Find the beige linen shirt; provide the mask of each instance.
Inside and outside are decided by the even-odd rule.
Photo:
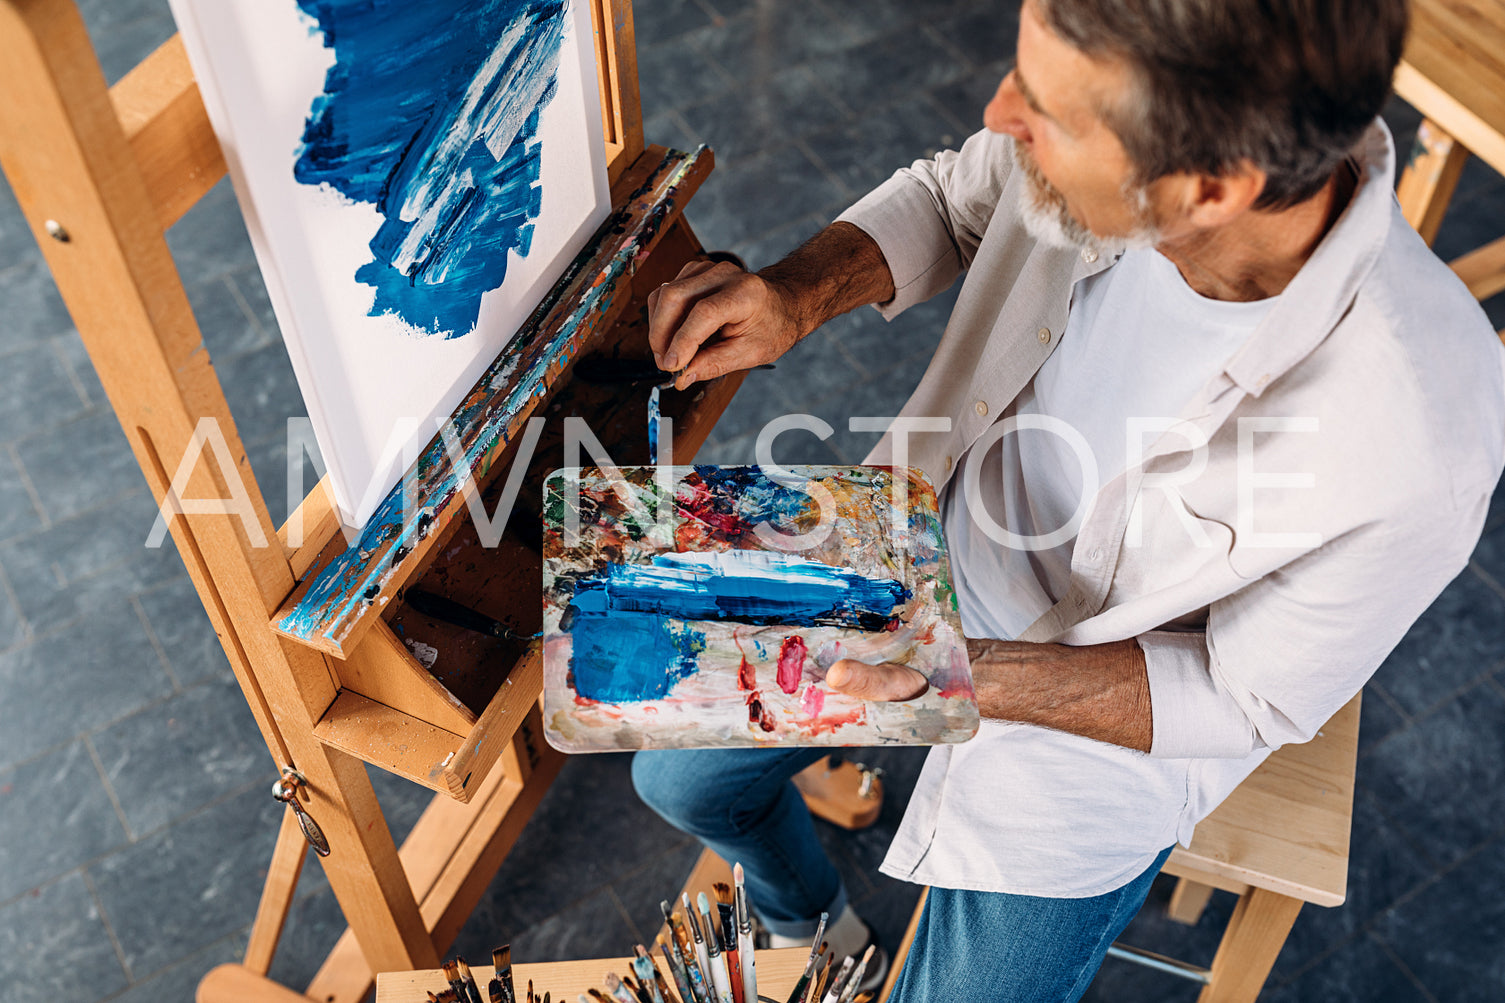
[[[1174,839],[1188,844],[1193,829],[1274,747],[1306,740],[1358,690],[1439,592],[1467,563],[1505,460],[1505,355],[1477,303],[1404,221],[1393,196],[1395,158],[1388,131],[1377,122],[1352,154],[1361,184],[1345,211],[1245,344],[1186,407],[1179,427],[1146,438],[1143,460],[1100,487],[1074,541],[1069,588],[1021,639],[1086,645],[1136,637],[1146,653],[1154,722],[1150,755],[1024,725],[988,721],[972,744],[933,750],[883,869],[894,876],[955,888],[1073,896],[1104,893],[1132,878]],[[841,216],[875,238],[892,272],[897,295],[879,310],[889,319],[967,275],[944,336],[918,387],[868,462],[915,464],[943,487],[960,458],[1033,377],[1065,332],[1074,284],[1117,260],[1039,245],[1022,228],[1010,138],[982,131],[961,147],[901,171]],[[948,428],[900,433],[909,418]],[[1012,781],[1035,772],[1042,784]]]

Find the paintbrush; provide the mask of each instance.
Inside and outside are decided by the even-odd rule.
[[[480,994],[479,988],[468,964],[463,957],[457,957],[456,963],[465,991],[464,998],[473,1003],[483,1003]]]
[[[495,977],[500,981],[503,995],[503,1003],[516,1003],[515,989],[510,958],[510,943],[494,949],[492,953],[495,971]]]
[[[649,987],[655,1003],[675,1003],[673,995],[651,956],[643,945],[639,944],[635,946],[636,957],[633,962],[634,972],[645,986]]]
[[[855,960],[850,954],[845,959],[834,978],[830,981],[828,987],[822,997],[822,1003],[837,1003],[848,979],[854,970]]]
[[[713,977],[706,940],[697,921],[687,893],[682,893],[682,899],[685,910],[687,924],[694,940],[694,949],[702,980],[702,987],[707,1003],[713,1003],[716,994],[713,988]],[[714,937],[714,931],[710,931],[710,935]]]
[[[697,903],[704,926],[712,983],[719,1003],[734,1003],[731,988],[730,974],[725,957],[721,950],[720,939],[716,924],[711,920],[709,899],[702,891],[698,896]]]
[[[872,1003],[875,994],[870,991],[865,991],[856,996],[852,1003]]]
[[[615,972],[608,972],[605,977],[605,981],[608,992],[620,1003],[642,1003]]]
[[[488,982],[488,995],[490,1003],[505,1003],[505,1001],[500,980],[493,978]]]
[[[443,963],[442,969],[444,976],[448,982],[451,990],[455,993],[458,1003],[466,1003],[468,998],[463,981],[460,976],[458,965],[455,960],[450,960]]]
[[[670,938],[661,933],[656,937],[656,942],[665,960],[683,1003],[701,1003],[692,987],[690,977],[677,943],[671,945]]]
[[[527,998],[526,996],[527,1003],[536,1003],[533,988],[533,981],[529,978],[527,986]]]
[[[505,640],[529,640],[538,635],[521,635],[497,620],[445,597],[415,587],[403,591],[402,599],[409,607],[420,614],[435,620]]]
[[[742,994],[741,998],[744,1003],[758,1003],[755,956],[755,947],[742,865],[738,862],[734,867],[735,901],[738,953],[741,972]]]
[[[802,974],[788,998],[787,1003],[799,1003],[803,1000],[813,976],[822,936],[830,914],[822,912],[812,945],[811,953]]]
[[[824,959],[816,977],[812,982],[806,998],[806,1003],[819,1003],[823,996],[826,985],[829,979],[834,961],[834,952],[829,955],[825,955],[826,945],[822,944],[822,952]]]
[[[622,975],[622,981],[641,1003],[653,1003],[651,994],[647,986],[643,985],[641,982],[635,981],[633,975]]]
[[[731,886],[723,882],[715,882],[712,887],[716,898],[720,924],[719,932],[725,960],[728,970],[733,1003],[743,1003],[741,966],[738,951],[738,941],[734,916],[734,896]]]
[[[876,944],[870,944],[862,956],[846,983],[841,994],[838,999],[838,1003],[853,1003],[853,997],[862,980],[865,970],[874,954],[876,949]]]

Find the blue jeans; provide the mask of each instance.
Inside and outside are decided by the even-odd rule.
[[[633,757],[633,779],[640,798],[676,828],[695,836],[729,862],[740,861],[745,868],[749,899],[769,931],[788,937],[813,936],[820,911],[837,917],[847,901],[840,877],[821,846],[810,815],[790,778],[826,755],[830,750],[808,749],[644,751]],[[1169,852],[1167,847],[1146,871],[1118,890],[1092,898],[1068,899],[932,888],[909,958],[895,987],[894,1003],[955,999],[986,999],[1003,1003],[1071,1003],[1086,990],[1112,942],[1138,911]]]

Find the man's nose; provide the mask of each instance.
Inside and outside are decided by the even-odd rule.
[[[1020,142],[1028,143],[1032,137],[1022,117],[1025,106],[1022,96],[1013,82],[1013,74],[1009,73],[1001,82],[994,96],[984,110],[984,123],[989,130],[1010,135]]]

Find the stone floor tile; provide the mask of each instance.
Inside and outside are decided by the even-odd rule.
[[[1446,588],[1410,630],[1373,676],[1408,713],[1419,714],[1440,702],[1505,658],[1505,599],[1470,570],[1465,570]]]
[[[40,341],[12,352],[0,359],[0,441],[17,440],[31,433],[45,430],[72,419],[82,413],[86,406],[76,389],[61,358],[48,341]]]
[[[0,452],[0,542],[40,529],[42,525],[41,518],[23,481],[21,472],[8,452]]]
[[[27,627],[9,593],[0,589],[0,652],[5,652],[20,645],[25,640]]]
[[[103,859],[88,870],[132,972],[152,973],[246,926],[253,919],[284,808],[270,798],[267,787],[258,784]]]
[[[1376,748],[1358,764],[1359,791],[1370,797],[1385,816],[1432,859],[1444,863],[1455,861],[1505,825],[1505,760],[1497,752],[1505,746],[1505,695],[1488,685],[1479,684]]]
[[[157,514],[156,504],[143,492],[58,523],[44,531],[0,545],[0,559],[16,595],[19,607],[37,635],[46,635],[90,613],[98,605],[184,575],[184,568],[169,537],[156,549],[144,545]]]
[[[233,675],[222,644],[215,633],[191,580],[186,577],[179,577],[151,590],[138,594],[136,599],[168,661],[174,679],[182,686],[189,686],[208,679],[232,679]]]
[[[128,600],[117,598],[96,608],[89,617],[65,632],[31,642],[0,657],[0,766],[25,760],[76,735],[103,727],[171,693],[171,683]]]
[[[110,403],[79,333],[75,330],[58,337],[54,344],[70,375],[83,390],[83,395],[89,406],[109,408]]]
[[[875,108],[901,99],[911,94],[945,85],[973,72],[927,32],[902,29],[872,41],[825,56],[812,65],[818,77],[844,105],[860,116],[868,115]]]
[[[959,280],[947,290],[922,303],[914,305],[889,322],[874,309],[862,308],[846,316],[847,323],[836,326],[834,333],[848,354],[872,374],[887,370],[900,361],[919,360],[922,372],[940,342],[961,287]]]
[[[194,285],[231,272],[239,272],[255,265],[254,255],[230,182],[223,179],[167,231],[168,243],[185,284]]]
[[[239,686],[232,680],[218,679],[199,684],[102,729],[92,736],[107,778],[118,796],[134,834],[149,833],[237,788],[263,777],[269,785],[277,772]]]
[[[816,0],[819,4],[852,33],[854,42],[863,42],[879,36],[889,34],[901,27],[920,28],[927,25],[943,24],[957,11],[977,5],[971,0]],[[1018,6],[1017,0],[988,4],[987,10],[1004,11],[1001,16],[1012,17]]]
[[[633,8],[634,32],[638,46],[646,46],[668,40],[689,31],[712,23],[712,17],[705,7],[696,0],[650,0],[650,2],[635,4]]]
[[[1332,947],[1356,936],[1379,912],[1433,876],[1433,866],[1402,838],[1367,798],[1361,797],[1355,801],[1351,833],[1347,898],[1341,906],[1327,908],[1311,905],[1304,906],[1276,962],[1275,975],[1284,980]]]
[[[732,245],[729,249],[739,255],[750,270],[758,270],[781,260],[801,244],[824,228],[835,216],[822,213],[809,215],[792,221],[776,229]]]
[[[118,81],[142,60],[170,38],[176,31],[176,25],[169,14],[164,11],[159,14],[145,16],[99,31],[91,31],[91,38],[107,83],[112,84]]]
[[[652,116],[644,121],[644,129],[645,139],[648,144],[659,144],[670,148],[688,151],[693,150],[701,144],[701,138],[682,125],[682,120],[676,112],[665,112]]]
[[[663,922],[659,902],[666,901],[676,905],[679,892],[703,850],[699,841],[676,832],[666,840],[661,851],[644,860],[639,866],[616,877],[609,885],[625,911],[637,942],[653,949],[653,939]]]
[[[578,900],[561,899],[557,910],[541,920],[520,923],[504,898],[485,900],[463,928],[454,945],[454,953],[489,959],[490,950],[504,943],[510,943],[513,963],[629,956],[636,941],[609,888],[600,887]],[[540,993],[550,988],[539,984],[535,989]]]
[[[216,363],[221,359],[254,351],[263,348],[279,338],[277,330],[266,331],[244,303],[231,275],[221,275],[187,288],[188,298],[205,344]]]
[[[58,522],[126,495],[140,492],[148,486],[113,409],[96,408],[71,421],[51,426],[19,439],[15,444],[15,450],[37,493],[50,521]]]
[[[513,924],[512,934],[550,915],[581,896],[608,883],[680,839],[680,835],[639,800],[631,784],[628,754],[570,757],[488,889],[485,901],[492,901],[491,912]],[[610,839],[611,853],[601,852],[603,838]]]
[[[198,984],[207,972],[221,964],[238,963],[244,959],[246,936],[244,932],[238,932],[222,939],[157,972],[140,979],[121,995],[112,999],[109,1003],[194,1003]]]
[[[1424,894],[1393,908],[1376,923],[1376,933],[1437,999],[1455,1003],[1497,1001],[1505,997],[1505,838],[1497,838],[1447,874]]]
[[[348,925],[333,892],[326,888],[312,895],[301,895],[292,907],[269,974],[272,979],[300,990],[310,982]]]
[[[101,33],[135,21],[151,18],[172,18],[167,0],[78,0],[77,6],[91,34]]]
[[[380,804],[390,832],[395,842],[400,845],[435,797],[434,792],[397,775],[368,764],[367,771]]]
[[[56,1003],[61,1000],[97,1000],[126,988],[127,980],[82,874],[75,873],[0,907],[0,1003]]]
[[[36,240],[6,178],[0,175],[0,262],[4,262],[9,268],[41,259]]]
[[[719,25],[711,25],[689,33],[684,36],[742,86],[751,81],[784,74],[796,65],[818,58],[833,57],[857,37],[849,23],[842,23],[814,5],[798,0],[759,0],[754,6]]]
[[[917,159],[933,157],[938,150],[958,147],[966,138],[925,94],[915,92],[883,106],[862,109],[856,121],[816,132],[806,139],[811,151],[856,195],[864,194],[886,180],[897,170],[908,166]]]
[[[35,252],[17,257],[0,258],[0,304],[4,305],[4,323],[0,325],[0,355],[41,343],[68,332],[73,328],[72,320],[40,255]]]
[[[718,169],[738,160],[778,148],[807,133],[842,122],[848,117],[829,97],[825,87],[807,67],[797,67],[786,73],[730,90],[709,101],[686,107],[679,112],[695,134],[716,152]]]
[[[1361,708],[1358,750],[1360,756],[1365,755],[1383,740],[1406,725],[1406,721],[1378,691],[1380,684],[1372,682],[1365,687]]]
[[[978,69],[934,90],[932,96],[938,106],[951,117],[965,137],[984,128],[983,119],[984,109],[996,92],[1001,81],[1012,68],[1012,57]]]
[[[1505,519],[1486,529],[1472,555],[1472,562],[1491,577],[1498,584],[1505,585]],[[1492,507],[1497,506],[1505,515],[1505,490],[1498,490],[1492,501]]]
[[[1019,11],[1005,4],[989,5],[968,5],[957,14],[935,24],[935,33],[950,47],[956,50],[976,67],[988,67],[1013,59],[1019,28]],[[999,78],[991,78],[994,88],[999,83]]]
[[[1287,984],[1269,987],[1259,998],[1262,1003],[1422,1003],[1431,1001],[1395,963],[1378,943],[1367,937],[1359,937]],[[1456,997],[1443,997],[1451,1003]]]
[[[734,83],[718,67],[704,57],[686,37],[679,37],[664,42],[640,44],[638,48],[639,87],[644,115],[651,117],[709,99],[730,89]]]
[[[1198,923],[1189,927],[1171,920],[1165,912],[1177,879],[1163,873],[1153,882],[1145,903],[1118,939],[1119,943],[1154,952],[1205,967],[1210,965],[1236,900],[1232,894],[1215,892]],[[1159,1003],[1191,1003],[1197,998],[1198,988],[1195,984],[1122,960],[1107,958],[1082,999],[1094,1003],[1144,1000]]]
[[[771,153],[755,156],[714,172],[697,194],[691,220],[705,247],[726,247],[772,231],[802,217],[844,207],[848,195],[795,147],[786,147]]]
[[[226,357],[215,362],[235,424],[243,443],[258,443],[270,440],[285,440],[288,419],[308,415],[285,345],[279,339],[245,355]]]
[[[5,901],[73,869],[125,842],[128,837],[106,792],[85,742],[78,740],[17,766],[0,772],[0,901]]]

